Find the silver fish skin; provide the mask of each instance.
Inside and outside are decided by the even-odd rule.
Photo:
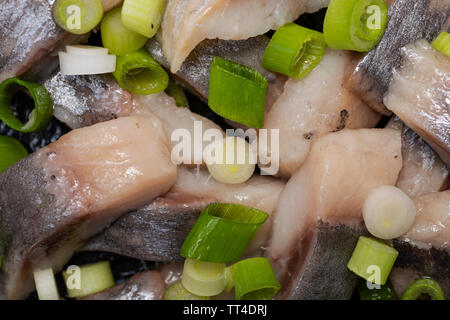
[[[124,215],[103,232],[92,239],[89,242],[83,249],[85,251],[105,251],[149,261],[174,262],[185,260],[180,255],[180,249],[188,233],[195,223],[202,210],[209,204],[215,202],[214,200],[176,192],[170,193],[156,199],[151,203],[136,211]]]
[[[403,166],[398,178],[396,186],[406,193],[408,196],[413,197],[433,192],[437,192],[445,190],[450,187],[450,175],[447,167],[436,153],[423,139],[407,126],[402,123],[398,117],[393,116],[385,128],[399,129],[402,133],[402,152]]]
[[[447,0],[396,0],[389,10],[389,22],[385,33],[380,43],[361,60],[356,67],[354,72],[348,81],[347,85],[367,103],[371,107],[376,111],[382,114],[388,115],[392,113],[385,106],[383,102],[383,97],[389,86],[392,76],[393,70],[401,65],[403,60],[401,56],[400,48],[416,40],[424,38],[431,42],[443,29],[450,33],[450,2]]]
[[[114,119],[132,114],[134,103],[131,94],[121,88],[111,75],[95,75],[73,76],[63,75],[58,71],[43,82],[44,87],[48,90],[53,100],[54,104],[53,108],[55,117],[69,126],[70,128],[75,129]]]
[[[433,49],[426,40],[421,39],[402,48],[401,53],[403,60],[402,66],[394,70],[393,77],[388,90],[384,98],[384,103],[388,109],[395,113],[404,123],[422,137],[436,152],[447,166],[450,167],[450,64],[447,56],[437,50]]]
[[[33,289],[33,270],[52,267],[56,273],[62,268],[76,250],[82,248],[89,238],[100,232],[123,214],[137,209],[168,191],[176,180],[177,168],[170,160],[167,137],[162,133],[161,123],[155,118],[134,116],[123,118],[72,131],[62,137],[56,142],[45,147],[23,159],[5,171],[0,176],[0,234],[2,241],[3,258],[2,273],[0,277],[0,297],[6,299],[24,299]]]
[[[262,63],[262,59],[270,39],[266,35],[262,35],[244,40],[222,40],[218,39],[210,40],[204,40],[194,49],[183,63],[180,69],[174,75],[178,82],[206,102],[208,101],[210,69],[211,63],[214,56],[218,56],[241,64],[260,72],[267,79],[269,83],[274,83],[277,79],[278,75],[263,68]],[[160,43],[155,37],[148,42],[146,46],[147,49],[157,61],[167,69],[170,69],[170,65],[165,57]]]
[[[160,272],[156,270],[148,271],[139,273],[122,283],[111,288],[92,295],[86,296],[78,300],[125,300],[129,301],[134,300],[162,300],[165,290],[165,284]]]
[[[52,10],[55,0],[40,0],[36,1],[22,0],[1,0],[0,5],[0,82],[10,77],[14,77],[19,76],[26,72],[35,62],[44,57],[54,50],[61,42],[66,42],[70,44],[76,44],[85,39],[84,35],[78,36],[72,35],[66,32],[57,25],[53,19],[53,15]],[[104,10],[108,11],[122,2],[122,0],[103,0]]]

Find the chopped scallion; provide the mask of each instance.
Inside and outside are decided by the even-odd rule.
[[[334,49],[343,49],[363,52],[367,52],[377,45],[384,34],[386,28],[388,17],[388,8],[385,0],[331,0],[327,10],[324,22],[324,38],[328,46]]]
[[[144,46],[148,39],[142,35],[126,28],[123,24],[121,18],[121,9],[120,7],[113,10],[106,15],[102,21],[101,26],[101,34],[103,46],[108,49],[110,53],[120,56],[138,50]]]
[[[231,266],[235,288],[236,300],[265,300],[272,299],[278,292],[282,288],[276,277],[272,267],[268,259],[260,257],[256,258],[252,258],[241,261]]]
[[[358,241],[351,258],[347,265],[349,269],[361,277],[376,284],[384,285],[386,282],[393,265],[398,255],[398,251],[378,240],[361,236]]]
[[[164,295],[164,300],[209,300],[209,297],[206,297],[198,296],[192,293],[185,289],[181,281],[182,280],[179,280],[170,285],[166,290],[165,294]]]
[[[168,86],[165,90],[165,93],[170,96],[175,100],[177,106],[180,107],[185,107],[189,108],[189,103],[183,89],[177,84],[174,81],[170,80]]]
[[[59,300],[59,296],[54,275],[52,268],[41,270],[37,270],[33,272],[35,285],[39,300]]]
[[[209,262],[222,263],[229,263],[237,261],[241,258],[249,243],[255,234],[268,217],[267,214],[256,209],[234,204],[215,203],[208,206],[204,209],[199,218],[185,240],[181,249],[181,255],[186,258]]]
[[[84,34],[89,32],[99,24],[104,14],[104,9],[101,0],[57,0],[54,5],[53,9],[53,13],[55,21],[62,29],[74,34]]]
[[[49,93],[43,86],[37,83],[29,81],[24,81],[17,78],[10,78],[3,81],[0,85],[0,120],[2,121],[11,128],[17,131],[26,133],[42,131],[46,129],[51,119],[53,112],[53,103]],[[27,122],[24,124],[13,114],[12,107],[12,100],[15,93],[22,88],[26,88],[34,100],[35,108],[31,113]]]
[[[438,35],[438,36],[432,43],[432,47],[440,51],[449,57],[450,57],[450,34],[444,31]]]
[[[185,261],[182,278],[182,285],[190,292],[199,296],[214,296],[220,294],[225,288],[225,264],[206,262],[196,260],[186,259]]]
[[[116,70],[113,74],[119,85],[126,90],[136,94],[147,95],[163,91],[167,88],[169,82],[169,78],[167,73],[153,58],[148,52],[143,49],[117,57],[117,61]]]
[[[156,33],[160,26],[165,5],[166,0],[124,0],[121,15],[122,21],[125,27],[142,35],[148,38],[152,38]]]
[[[445,295],[443,291],[438,282],[432,279],[428,278],[423,278],[415,281],[411,283],[402,295],[401,300],[417,300],[422,297],[428,296],[432,300],[445,300]]]
[[[69,268],[63,272],[63,277],[66,284],[68,295],[71,298],[75,298],[82,297],[102,291],[112,287],[115,283],[109,261],[101,261],[103,262],[94,263],[81,266],[82,267]]]
[[[11,137],[4,136],[0,136],[0,174],[4,171],[9,167],[21,159],[25,157],[28,153],[24,146],[17,140]]]
[[[272,37],[263,57],[262,64],[266,69],[286,75],[295,78],[302,78],[308,75],[320,62],[325,52],[326,46],[324,39],[323,34],[319,32],[305,28],[293,23],[287,23],[276,31]]]
[[[218,57],[214,57],[211,64],[210,80],[209,85],[209,97],[208,104],[211,109],[216,113],[227,119],[255,128],[261,128],[264,124],[264,114],[266,98],[266,94],[268,83],[265,77],[258,72],[252,69],[234,62]]]

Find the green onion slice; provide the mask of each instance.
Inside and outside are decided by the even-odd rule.
[[[375,287],[369,288],[366,280],[359,277],[358,286],[358,290],[361,300],[397,300],[395,293],[389,280],[387,281],[385,285],[379,285],[379,289]],[[373,287],[377,285],[372,284]]]
[[[231,266],[235,287],[236,300],[265,300],[272,299],[278,292],[282,288],[276,277],[272,267],[268,259],[259,257],[257,258],[252,258],[241,261]]]
[[[92,294],[114,287],[115,283],[109,262],[110,261],[103,261],[101,262],[84,265],[80,267],[76,266],[69,266],[69,268],[62,273],[67,288],[68,296],[71,298],[83,297]]]
[[[144,46],[148,39],[140,34],[126,28],[123,24],[121,18],[121,6],[108,13],[102,21],[101,26],[101,34],[103,46],[108,49],[111,54],[122,55],[138,50]]]
[[[104,10],[101,0],[57,0],[54,5],[53,10],[53,15],[56,23],[63,29],[74,34],[84,34],[89,32],[99,24],[103,16]]]
[[[334,49],[343,49],[363,52],[367,52],[377,45],[384,34],[388,19],[388,8],[385,0],[331,0],[325,16],[324,25],[324,37],[327,44]]]
[[[240,205],[232,204],[215,203],[207,206],[203,211],[188,235],[181,249],[181,256],[191,259],[209,262],[222,263],[229,263],[234,262],[240,259],[247,248],[249,243],[255,234],[268,217],[268,214],[259,210]]]
[[[11,137],[4,136],[0,136],[0,174],[4,171],[9,167],[23,158],[28,155],[28,153],[24,146],[17,140]]]
[[[252,69],[234,62],[217,57],[213,57],[211,67],[209,87],[209,98],[208,103],[210,108],[216,113],[226,118],[254,128],[261,128],[264,124],[264,112],[268,82],[264,76]]]
[[[210,298],[208,297],[198,296],[192,293],[185,289],[181,281],[182,280],[179,280],[170,285],[166,290],[166,291],[164,295],[164,300],[209,300]]]
[[[266,69],[286,75],[295,78],[304,78],[319,64],[325,52],[326,46],[324,38],[322,33],[302,27],[293,23],[287,23],[276,31],[271,40],[267,48],[263,57],[262,64]]]
[[[450,34],[444,31],[438,35],[438,36],[432,43],[432,47],[440,51],[449,57],[450,57]]]
[[[35,270],[33,273],[35,285],[39,300],[59,300],[59,296],[57,287],[54,275],[52,268],[41,270]]]
[[[120,86],[128,91],[136,94],[147,95],[163,91],[167,88],[169,82],[169,78],[167,73],[153,58],[148,52],[143,49],[117,57],[116,71],[113,74]]]
[[[165,93],[170,96],[175,100],[177,106],[180,107],[185,107],[189,108],[189,103],[183,89],[177,84],[174,81],[170,80],[168,86],[165,90]]]
[[[0,120],[13,129],[20,132],[26,133],[42,131],[46,129],[51,119],[53,112],[53,103],[49,93],[42,85],[33,82],[21,80],[17,78],[8,78],[0,84]],[[12,100],[15,93],[22,88],[26,88],[33,98],[35,104],[35,108],[31,113],[28,121],[24,124],[16,117],[14,115],[12,109]]]
[[[418,300],[420,297],[425,295],[430,297],[432,301],[433,300],[445,300],[445,295],[443,291],[438,282],[432,279],[428,278],[423,278],[415,281],[411,283],[402,295],[401,300]]]
[[[230,267],[226,267],[224,272],[225,280],[225,292],[229,292],[234,286],[234,281],[232,273],[232,268]]]
[[[206,262],[196,260],[186,259],[185,262],[182,277],[182,285],[190,292],[199,296],[214,296],[220,294],[225,288],[225,264]]]
[[[393,265],[398,255],[398,251],[391,247],[381,242],[381,241],[361,236],[358,241],[351,258],[347,265],[349,269],[361,277],[376,284],[384,285],[386,282]]]
[[[148,38],[152,38],[156,33],[159,28],[161,22],[166,0],[124,0],[121,15],[122,21],[125,27]]]

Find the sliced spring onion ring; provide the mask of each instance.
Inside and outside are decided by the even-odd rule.
[[[369,288],[365,279],[360,278],[358,281],[358,290],[361,300],[397,300],[395,293],[389,280],[387,281],[385,285],[380,285],[379,284],[380,288],[373,287]],[[376,285],[370,284],[374,287]]]
[[[0,174],[4,171],[9,167],[23,158],[28,155],[28,153],[24,146],[17,140],[11,137],[3,136],[0,135]]]
[[[220,294],[225,288],[225,264],[206,262],[196,260],[186,259],[184,265],[182,277],[182,285],[190,292],[199,296],[214,296]]]
[[[444,31],[438,35],[438,36],[432,43],[432,47],[440,51],[449,57],[450,57],[450,34]]]
[[[265,77],[258,72],[245,66],[239,64],[219,57],[214,57],[212,61],[211,67],[209,87],[209,96],[208,105],[214,112],[227,119],[255,128],[261,128],[264,124],[264,113],[267,87],[268,83]]]
[[[49,268],[44,270],[37,270],[33,272],[35,285],[39,300],[59,300],[59,296],[54,275],[52,268]]]
[[[165,93],[170,96],[175,100],[177,106],[180,107],[185,107],[189,108],[189,103],[183,89],[173,81],[169,81],[168,87],[165,89]]]
[[[29,81],[24,81],[17,78],[8,78],[0,84],[0,120],[13,129],[20,132],[26,133],[42,131],[46,129],[51,119],[53,112],[53,103],[49,93],[43,86],[37,83]],[[35,104],[35,108],[29,116],[29,120],[24,124],[16,117],[14,115],[12,109],[12,101],[14,94],[21,88],[26,88],[31,95]]]
[[[101,26],[101,34],[103,46],[108,49],[110,53],[117,55],[123,55],[138,50],[144,46],[148,39],[145,37],[137,33],[126,28],[123,24],[121,18],[121,6],[108,13],[102,21]]]
[[[122,21],[125,27],[148,38],[152,38],[156,33],[159,28],[161,22],[166,0],[124,0],[121,15]]]
[[[57,0],[54,5],[53,10],[53,15],[56,23],[63,29],[74,34],[84,34],[89,32],[99,24],[103,16],[104,10],[101,0]]]
[[[359,276],[373,283],[383,285],[385,284],[394,263],[398,255],[398,251],[378,240],[361,236],[358,241],[351,258],[347,266],[348,268]]]
[[[324,38],[322,33],[302,27],[293,23],[287,23],[276,31],[272,37],[266,50],[263,57],[262,64],[266,69],[286,75],[295,78],[303,78],[309,74],[320,62],[325,52],[326,46]]]
[[[256,166],[256,152],[244,138],[228,136],[223,139],[215,141],[207,149],[211,148],[214,152],[214,157],[210,156],[205,156],[205,161],[209,172],[216,181],[226,184],[236,184],[243,183],[252,177]]]
[[[391,186],[381,186],[372,190],[366,199],[363,208],[363,215],[366,227],[371,234],[378,238],[385,239],[392,239],[400,237],[408,231],[413,225],[416,215],[416,209],[413,201],[401,189]]]
[[[130,92],[143,95],[147,95],[163,91],[167,88],[169,82],[169,78],[167,73],[153,58],[148,52],[143,49],[117,57],[117,63],[116,70],[113,74],[119,85]]]
[[[66,284],[68,296],[71,298],[76,298],[85,296],[105,290],[115,285],[115,283],[109,262],[110,261],[101,261],[103,262],[94,263],[81,266],[82,267],[69,268],[63,272],[63,277]]]
[[[229,263],[234,262],[241,258],[249,243],[257,231],[266,220],[268,218],[268,214],[256,209],[234,204],[215,203],[208,206],[204,209],[199,218],[185,240],[181,249],[181,256],[186,258],[209,262],[222,263]]]
[[[282,288],[276,277],[269,260],[265,258],[259,257],[257,258],[252,258],[241,261],[231,266],[235,287],[236,300],[265,300],[272,299],[278,292]]]
[[[164,300],[209,300],[209,297],[206,297],[198,296],[192,293],[185,289],[181,281],[182,280],[179,280],[170,285],[166,290],[165,294],[164,295]]]
[[[413,281],[408,287],[402,295],[401,300],[418,300],[421,296],[425,295],[429,296],[432,300],[445,300],[445,295],[443,291],[438,282],[432,279],[428,278],[423,278]]]
[[[108,55],[108,49],[106,48],[94,46],[84,45],[69,45],[67,46],[66,47],[66,51],[68,54],[82,56],[104,56]]]
[[[387,11],[388,13],[387,5],[385,0],[331,0],[325,16],[324,25],[324,38],[328,46],[334,49],[343,49],[363,52],[367,52],[377,45],[384,34],[386,27],[388,18]]]
[[[225,282],[225,292],[229,292],[234,286],[234,281],[232,273],[232,271],[231,267],[226,267],[224,272]]]
[[[66,46],[66,52],[59,52],[60,69],[62,74],[67,75],[85,75],[111,73],[114,72],[116,68],[116,55],[108,55],[108,49],[104,48],[87,46]]]

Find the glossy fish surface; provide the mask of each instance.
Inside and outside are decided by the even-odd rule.
[[[393,70],[402,64],[402,60],[400,49],[406,45],[419,39],[426,39],[431,42],[443,29],[450,33],[450,2],[447,0],[396,0],[389,10],[389,22],[385,33],[380,43],[361,60],[357,66],[348,84],[365,102],[375,110],[380,113],[389,115],[391,113],[385,106],[383,102],[383,97],[388,88],[392,78]]]

